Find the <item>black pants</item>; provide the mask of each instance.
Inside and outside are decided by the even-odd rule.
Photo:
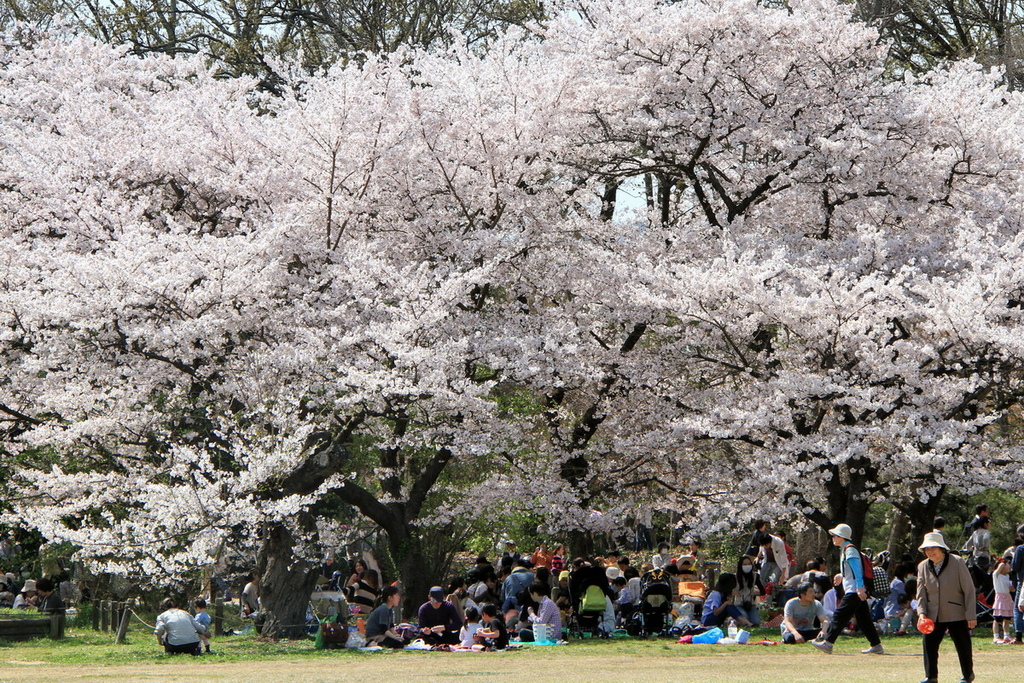
[[[871,617],[868,603],[860,598],[856,593],[846,593],[841,600],[834,614],[826,640],[834,644],[851,618],[855,617],[859,627],[866,637],[871,646],[879,645],[881,641]]]
[[[168,643],[164,642],[165,652],[171,654],[190,654],[194,656],[199,656],[201,653],[201,645],[200,641],[195,641],[197,642],[178,645],[172,645]]]
[[[966,621],[956,621],[952,622],[936,622],[934,632],[923,635],[924,667],[926,678],[931,679],[938,679],[938,657],[940,644],[944,638],[944,634],[948,631],[957,651],[962,675],[965,680],[970,680],[973,676],[973,669],[972,646],[969,627]]]
[[[803,630],[802,629],[797,631],[806,641],[810,641],[816,638],[819,632],[819,629]],[[794,636],[791,632],[787,631],[782,638],[784,644],[796,644],[797,642]]]
[[[384,636],[377,644],[381,646],[386,648],[397,649],[401,649],[405,647],[406,643],[403,641],[392,638],[389,636]]]
[[[460,642],[457,631],[446,631],[441,634],[432,633],[423,635],[422,638],[427,644],[434,645],[441,645],[445,644],[450,645],[456,645]]]

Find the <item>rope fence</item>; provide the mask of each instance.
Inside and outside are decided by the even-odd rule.
[[[105,600],[94,602],[92,621],[93,630],[104,632],[116,631],[117,644],[123,643],[131,617],[151,631],[155,630],[156,626],[145,621],[134,608],[135,601],[127,601],[123,602]],[[239,616],[226,616],[223,612],[224,603],[217,601],[215,606],[217,614],[215,620],[211,625],[215,627],[210,635],[227,636],[224,626],[228,627],[233,631],[240,631],[246,628],[255,626],[252,620],[243,618]],[[310,626],[310,621],[299,624],[279,624],[281,628],[305,627]],[[318,623],[318,619],[312,623]]]

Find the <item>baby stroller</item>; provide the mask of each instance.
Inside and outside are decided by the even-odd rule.
[[[980,626],[990,624],[993,620],[993,606],[995,597],[992,577],[990,571],[990,557],[984,556],[969,559],[968,564],[971,575],[976,588],[976,618]]]
[[[639,605],[627,626],[627,631],[632,635],[642,637],[654,635],[661,635],[667,631],[672,607],[672,596],[671,580],[667,573],[660,569],[656,569],[646,573],[641,579],[641,596]]]
[[[611,592],[605,572],[599,567],[583,567],[575,571],[570,581],[570,596],[573,607],[573,611],[569,621],[568,630],[572,637],[582,637],[586,632],[601,637],[607,637],[611,634],[601,627],[605,616],[609,597]]]

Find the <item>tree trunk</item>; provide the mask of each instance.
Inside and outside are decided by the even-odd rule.
[[[890,535],[887,547],[890,557],[891,562],[898,562],[902,555],[907,550],[907,541],[910,531],[911,522],[907,514],[902,509],[895,509],[890,529]]]
[[[797,566],[796,571],[801,574],[805,569],[806,563],[818,556],[827,557],[832,547],[827,531],[815,525],[806,528],[796,534],[792,546],[796,555]]]
[[[567,564],[569,558],[583,557],[588,557],[593,555],[595,548],[593,536],[588,532],[577,530],[571,530],[566,535],[567,539],[566,546],[570,550],[567,560]]]
[[[289,527],[281,523],[271,523],[266,526],[258,558],[257,570],[260,577],[260,613],[264,616],[260,632],[265,637],[298,639],[305,637],[305,620],[310,597],[318,576],[318,568],[313,562],[297,557],[296,550],[306,544]],[[315,529],[311,515],[302,512],[296,520],[302,530]]]
[[[836,518],[849,524],[853,532],[852,542],[859,547],[862,542],[866,524],[867,515],[870,508],[870,501],[855,495],[851,495],[846,506],[845,515],[836,515]]]
[[[434,576],[432,570],[428,565],[426,554],[422,546],[422,540],[414,528],[408,525],[388,530],[388,545],[392,561],[401,579],[402,609],[406,619],[412,619],[418,612],[418,608],[427,600],[429,589],[440,582],[440,577]]]
[[[920,559],[917,548],[925,533],[933,530],[933,522],[946,489],[943,484],[934,496],[924,500],[915,491],[915,496],[905,508],[905,513],[908,523],[908,529],[900,544],[894,544],[890,550],[892,558],[901,558],[907,554],[912,562]],[[951,539],[947,531],[946,540],[948,544]]]

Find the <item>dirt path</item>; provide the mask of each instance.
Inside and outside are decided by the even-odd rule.
[[[763,648],[746,652],[725,652],[696,656],[676,650],[645,656],[591,652],[585,656],[566,652],[524,652],[507,654],[405,653],[366,655],[342,655],[337,658],[260,660],[249,663],[219,663],[207,659],[193,660],[185,658],[128,665],[60,665],[11,659],[2,662],[0,682],[47,681],[55,682],[108,680],[119,681],[169,681],[210,682],[339,683],[343,681],[481,681],[514,680],[573,682],[603,680],[620,682],[637,681],[681,680],[732,683],[902,683],[921,679],[920,657],[908,654],[869,656],[856,654],[827,656],[804,650]],[[976,664],[980,680],[1023,681],[1020,658],[1024,651],[1009,647],[1004,650],[979,653]],[[955,654],[944,647],[940,663],[944,679],[956,680],[958,673]]]

